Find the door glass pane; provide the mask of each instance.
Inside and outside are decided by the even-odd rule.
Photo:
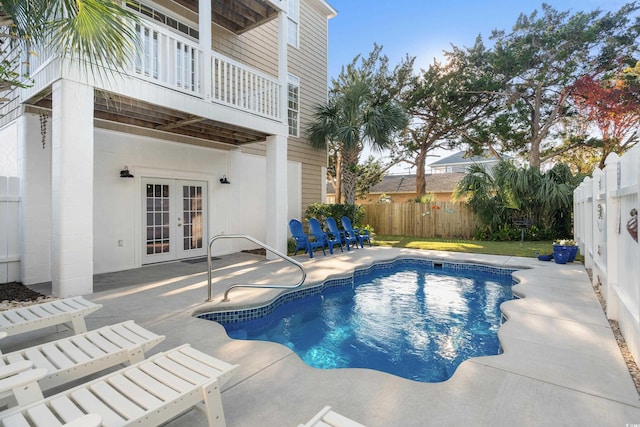
[[[183,217],[184,221],[183,236],[183,250],[199,249],[203,247],[203,230],[202,191],[202,186],[183,186]]]
[[[170,252],[169,235],[169,189],[168,185],[152,184],[147,184],[146,193],[146,202],[147,210],[146,214],[147,222],[147,231],[146,246],[148,255]]]

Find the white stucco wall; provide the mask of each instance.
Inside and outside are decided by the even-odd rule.
[[[206,181],[208,186],[208,238],[216,234],[249,234],[262,241],[266,241],[266,158],[245,154],[241,150],[231,151],[209,149],[95,128],[94,143],[94,197],[93,204],[94,226],[94,274],[116,271],[139,267],[143,261],[142,208],[142,178],[147,177]],[[18,152],[18,170],[22,183],[21,279],[27,285],[51,280],[51,134],[47,134],[44,149],[41,140],[39,119],[38,115],[26,114],[16,124],[19,143]],[[287,162],[288,217],[299,217],[301,207],[301,166],[299,162]],[[213,250],[214,255],[229,253],[253,246],[250,242],[221,240],[215,244]],[[135,177],[131,179],[120,178],[120,171],[126,165]],[[232,184],[226,185],[220,184],[219,179],[224,174]]]
[[[99,129],[96,129],[95,144],[94,195],[94,274],[139,267],[142,263],[142,177],[206,181],[208,185],[208,238],[218,234],[249,234],[262,241],[266,240],[266,161],[264,157],[244,154],[239,150],[232,151],[214,150]],[[300,164],[289,162],[288,171],[289,212],[300,212]],[[249,241],[222,240],[214,243],[213,255],[235,252],[253,246]],[[126,165],[135,178],[131,179],[119,178],[119,171]],[[220,184],[219,180],[224,174],[230,182],[229,186]]]

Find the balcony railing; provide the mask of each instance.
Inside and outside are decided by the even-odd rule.
[[[268,117],[279,118],[280,86],[276,79],[249,69],[243,65],[218,53],[214,53],[212,59],[212,85],[214,101],[222,103],[249,112]]]
[[[211,64],[205,64],[205,56],[198,43],[175,33],[151,21],[142,21],[136,28],[140,41],[138,50],[126,74],[132,77],[143,80],[202,99],[207,99],[204,82],[209,80],[211,87],[210,101],[264,117],[277,120],[281,120],[280,109],[281,102],[280,85],[277,78],[270,76],[216,52],[211,52]],[[55,62],[51,52],[44,44],[35,54],[29,57],[27,72],[35,84],[24,95],[31,96],[50,83],[52,77],[38,78],[39,74],[44,73],[50,63]]]

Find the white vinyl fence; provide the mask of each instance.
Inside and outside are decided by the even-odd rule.
[[[0,284],[11,282],[19,280],[20,270],[19,243],[19,223],[20,195],[19,180],[17,177],[4,177],[0,176]]]
[[[636,361],[640,361],[640,246],[638,242],[638,220],[640,184],[640,146],[636,146],[621,157],[615,154],[607,156],[605,170],[595,169],[592,178],[586,178],[574,192],[574,229],[575,238],[585,259],[585,267],[592,270],[594,285],[600,286],[607,305],[606,315],[609,319],[617,321],[627,344]]]

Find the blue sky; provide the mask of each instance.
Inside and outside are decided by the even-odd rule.
[[[358,53],[365,56],[373,49],[374,42],[383,46],[383,53],[389,57],[391,67],[395,66],[406,54],[416,57],[415,68],[426,68],[435,58],[443,60],[442,51],[450,49],[451,44],[458,46],[471,46],[480,33],[486,44],[490,44],[489,36],[494,29],[510,31],[521,12],[528,15],[536,9],[540,11],[543,1],[520,0],[326,0],[339,14],[329,21],[329,79],[337,77],[343,65],[349,64]],[[547,0],[546,2],[559,11],[591,11],[597,9],[604,11],[616,11],[629,1],[623,0]],[[416,172],[404,163],[393,168],[390,172],[395,174]],[[436,157],[429,157],[428,164],[452,153],[440,150],[433,153]],[[360,160],[364,160],[371,152],[366,148]]]
[[[486,44],[493,29],[510,30],[521,12],[529,14],[536,9],[541,10],[542,1],[518,0],[328,0],[329,4],[338,11],[338,15],[329,21],[329,78],[337,76],[342,66],[350,62],[358,54],[366,55],[372,50],[374,41],[383,46],[383,52],[389,57],[391,65],[395,65],[407,54],[416,57],[417,68],[426,68],[434,56],[440,58],[443,50],[448,50],[452,42],[455,46],[471,46],[480,32]],[[622,0],[547,0],[556,10],[587,11],[598,9],[605,11],[615,11],[628,1]]]

